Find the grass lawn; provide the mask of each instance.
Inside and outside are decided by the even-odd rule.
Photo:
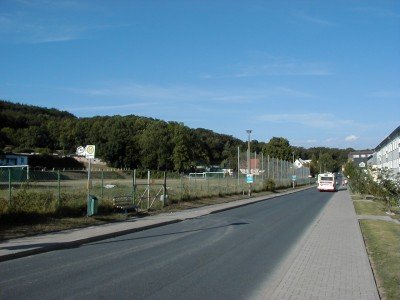
[[[354,206],[357,214],[360,215],[386,215],[385,210],[386,212],[386,207],[384,203],[380,201],[353,201]]]
[[[400,299],[400,225],[392,222],[376,220],[360,220],[360,226],[365,242],[369,257],[375,276],[380,294],[383,299]],[[380,201],[365,201],[364,197],[357,195],[352,195],[353,202],[357,215],[367,215],[386,216],[386,206],[384,202]]]
[[[379,290],[383,299],[400,299],[400,225],[391,222],[372,220],[361,220],[360,225],[364,238],[372,266],[376,277]]]

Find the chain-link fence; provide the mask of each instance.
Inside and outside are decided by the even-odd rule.
[[[50,171],[40,170],[30,170],[26,168],[0,168],[0,213],[5,213],[11,211],[20,212],[54,213],[62,208],[66,212],[75,210],[84,211],[89,194],[97,197],[102,207],[112,211],[112,201],[114,197],[125,196],[131,197],[133,204],[137,204],[141,210],[158,209],[168,203],[174,203],[190,199],[238,194],[247,194],[249,190],[257,192],[273,188],[290,187],[294,181],[297,185],[310,184],[309,168],[305,167],[297,168],[290,162],[255,154],[248,161],[246,155],[238,153],[237,169],[224,169],[217,172],[207,171],[194,173],[187,175],[180,175],[175,173],[137,172],[133,170],[91,170],[89,181],[88,171],[54,170]],[[252,183],[247,183],[247,176],[249,172],[252,176]]]

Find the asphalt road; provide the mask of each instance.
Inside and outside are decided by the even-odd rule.
[[[0,299],[53,299],[64,298],[85,299],[89,298],[112,299],[247,299],[260,284],[266,281],[319,213],[331,198],[333,193],[318,193],[315,188],[305,191],[210,215],[170,225],[84,245],[76,248],[50,252],[0,263]]]

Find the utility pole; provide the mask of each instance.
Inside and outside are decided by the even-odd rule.
[[[252,130],[246,130],[246,131],[248,135],[248,141],[247,158],[247,175],[250,175],[250,136],[252,132]],[[251,194],[251,183],[249,183],[248,195],[250,198]]]
[[[292,178],[293,190],[295,187],[295,182],[294,178],[295,174],[295,166],[294,161],[295,163],[294,158],[294,152],[292,152],[293,160],[293,166],[292,164],[293,171]]]
[[[237,186],[239,189],[240,183],[240,149],[238,145],[237,150]]]

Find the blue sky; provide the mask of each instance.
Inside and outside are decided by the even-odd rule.
[[[400,124],[400,1],[217,1],[154,1],[14,0],[0,0],[0,99],[66,110],[81,118],[99,115],[136,115],[181,122],[192,128],[205,128],[247,140],[246,129],[253,129],[252,139],[267,141],[274,136],[287,138],[292,145],[307,147],[321,146],[362,149],[375,147]]]

